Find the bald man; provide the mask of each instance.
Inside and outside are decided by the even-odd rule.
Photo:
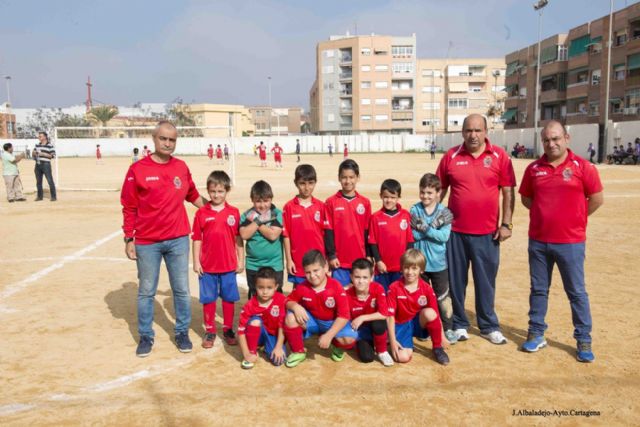
[[[563,125],[556,121],[550,121],[541,132],[544,153],[540,158],[529,165],[525,171],[519,191],[522,203],[530,211],[529,240],[528,249],[531,280],[528,338],[521,348],[526,352],[535,352],[547,345],[544,335],[547,325],[544,320],[546,315],[553,268],[557,264],[565,290],[570,302],[575,338],[577,342],[576,358],[581,362],[593,362],[595,358],[591,346],[592,321],[588,296],[585,288],[584,266],[587,218],[603,204],[603,189],[596,166],[569,150],[570,136]]]

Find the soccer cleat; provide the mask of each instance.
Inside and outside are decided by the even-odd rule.
[[[445,336],[447,340],[451,345],[455,344],[458,340],[459,339],[457,334],[452,330],[449,330],[445,331]]]
[[[147,357],[151,353],[154,342],[154,338],[147,336],[141,336],[139,343],[136,350],[136,357]]]
[[[285,365],[286,367],[291,368],[298,366],[298,365],[306,359],[306,352],[298,353],[293,352],[289,355],[286,360]]]
[[[594,361],[595,357],[592,351],[591,344],[590,342],[578,342],[577,347],[576,356],[578,361],[586,363],[590,363]]]
[[[500,331],[496,330],[496,331],[489,332],[488,334],[481,334],[482,337],[488,340],[492,343],[498,345],[502,345],[507,343],[507,340]]]
[[[231,329],[229,329],[223,333],[223,337],[225,341],[228,345],[233,346],[237,345],[237,340],[234,331]]]
[[[345,356],[345,351],[342,349],[333,345],[331,347],[331,359],[335,362],[339,362],[343,360]]]
[[[390,354],[386,351],[385,352],[377,354],[378,358],[385,367],[389,367],[394,365],[394,363],[393,359]]]
[[[522,351],[531,353],[536,352],[541,349],[545,347],[547,343],[543,335],[537,336],[531,333],[529,333],[526,341],[521,346]]]
[[[445,366],[449,364],[450,360],[447,354],[443,348],[439,347],[440,348],[435,348],[433,349],[433,353],[435,358],[438,363]]]
[[[461,328],[453,330],[453,333],[455,333],[457,337],[457,341],[465,341],[469,339],[469,336],[467,330],[463,328]]]
[[[193,346],[191,340],[189,339],[188,332],[182,332],[177,334],[176,333],[175,339],[178,350],[183,353],[188,353],[192,351]]]
[[[241,363],[242,370],[243,369],[248,370],[253,368],[256,365],[252,362],[250,362],[246,360],[243,360]]]
[[[207,332],[203,338],[202,343],[202,347],[206,349],[209,349],[213,347],[216,337],[215,333],[211,333]]]

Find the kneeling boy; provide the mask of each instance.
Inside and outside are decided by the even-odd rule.
[[[331,359],[338,362],[344,359],[344,351],[354,346],[357,335],[349,323],[349,307],[346,293],[338,281],[328,276],[328,262],[319,250],[311,250],[304,255],[302,262],[305,273],[306,280],[297,286],[288,297],[286,305],[288,312],[285,319],[284,333],[292,352],[287,358],[285,365],[289,367],[295,367],[307,358],[303,340],[313,335],[319,335],[318,346],[323,349],[332,348]]]
[[[401,279],[391,284],[388,295],[389,313],[388,321],[390,346],[394,357],[400,363],[410,362],[413,351],[413,337],[425,338],[430,335],[433,345],[433,351],[436,361],[444,366],[450,362],[448,356],[442,347],[442,325],[439,314],[435,293],[429,284],[421,279],[420,274],[425,269],[426,259],[419,250],[409,249],[401,256],[401,264],[403,275]]]

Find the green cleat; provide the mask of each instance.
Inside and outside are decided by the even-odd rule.
[[[305,360],[306,358],[306,352],[298,353],[293,352],[289,355],[286,360],[285,365],[286,367],[291,368],[295,367]]]
[[[345,356],[345,351],[342,349],[332,345],[331,348],[332,353],[331,354],[331,359],[335,362],[339,362],[343,360]]]

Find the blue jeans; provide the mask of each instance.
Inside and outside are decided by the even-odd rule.
[[[447,257],[449,268],[449,278],[453,312],[453,329],[468,329],[470,324],[465,312],[465,302],[469,265],[471,265],[475,289],[475,305],[478,327],[483,335],[499,329],[499,322],[495,310],[495,293],[496,279],[499,263],[499,242],[493,239],[492,234],[480,235],[475,235],[452,232],[450,239],[447,243]]]
[[[529,239],[528,251],[531,281],[529,319],[529,333],[536,335],[543,335],[547,327],[544,319],[548,308],[548,299],[554,265],[557,264],[562,280],[564,288],[570,303],[574,328],[574,337],[577,341],[586,342],[591,342],[592,321],[588,296],[585,288],[584,275],[585,243],[563,244],[546,243]]]
[[[36,178],[37,194],[38,199],[43,199],[43,176],[45,177],[49,186],[51,199],[57,199],[56,187],[53,178],[52,174],[52,170],[50,162],[41,162],[36,164],[34,170]]]
[[[173,295],[176,318],[175,334],[188,332],[191,321],[191,300],[188,280],[189,272],[188,266],[189,262],[189,236],[185,236],[148,245],[136,245],[137,262],[139,285],[137,302],[138,308],[138,329],[139,335],[153,337],[154,333],[152,326],[154,314],[154,301],[158,284],[160,265],[163,258],[169,275],[169,280]]]

